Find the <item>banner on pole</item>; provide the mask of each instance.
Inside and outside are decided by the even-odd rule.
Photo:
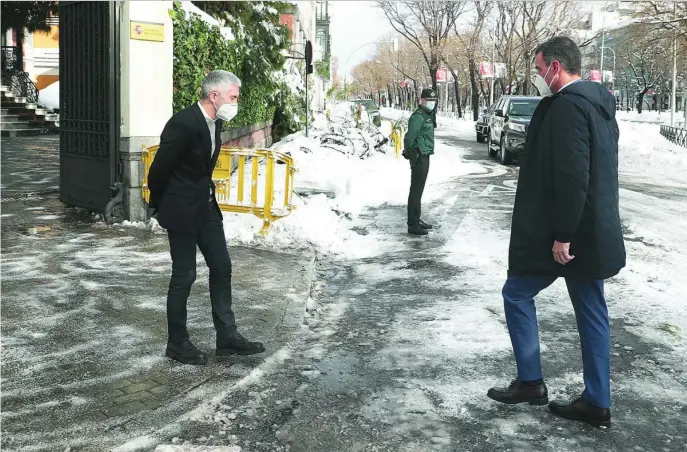
[[[604,70],[603,73],[603,81],[606,83],[611,83],[614,81],[613,72],[614,71],[610,71]]]
[[[436,75],[437,82],[446,82],[447,80],[447,76],[448,70],[445,68],[441,68],[437,70]]]
[[[494,75],[494,68],[492,63],[490,62],[480,62],[480,68],[479,66],[480,74],[483,78],[492,78]]]

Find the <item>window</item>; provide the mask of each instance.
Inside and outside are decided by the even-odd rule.
[[[533,114],[539,102],[539,99],[517,99],[510,102],[508,109],[508,116],[527,117],[531,117]]]

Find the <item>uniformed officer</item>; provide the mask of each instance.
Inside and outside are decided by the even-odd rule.
[[[408,130],[404,138],[404,157],[409,160],[411,168],[411,182],[408,200],[408,215],[407,222],[409,234],[422,235],[427,235],[432,226],[421,219],[421,200],[428,174],[430,157],[434,152],[434,129],[436,128],[435,113],[437,94],[433,89],[422,89],[418,109],[412,114],[409,120]]]

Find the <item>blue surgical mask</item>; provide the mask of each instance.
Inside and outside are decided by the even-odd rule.
[[[426,107],[430,110],[434,110],[434,109],[436,105],[436,101],[429,101],[429,99],[426,103]]]

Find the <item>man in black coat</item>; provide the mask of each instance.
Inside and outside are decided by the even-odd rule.
[[[219,155],[223,121],[230,121],[236,114],[241,82],[233,73],[217,70],[209,73],[202,83],[202,95],[200,101],[174,115],[168,122],[163,130],[159,149],[149,171],[150,207],[156,210],[158,222],[168,233],[172,263],[172,273],[167,299],[168,343],[165,355],[182,363],[201,365],[207,362],[206,355],[191,343],[187,329],[187,300],[196,276],[196,246],[200,249],[209,268],[209,280],[213,322],[216,330],[216,355],[241,354],[245,355],[263,352],[264,348],[260,342],[249,342],[237,330],[232,309],[231,280],[231,262],[228,252],[223,228],[222,215],[216,200],[212,174]]]
[[[548,403],[548,394],[541,371],[538,329],[534,297],[560,277],[564,277],[575,312],[582,348],[585,389],[580,397],[568,404],[549,403],[550,410],[561,417],[585,421],[596,426],[610,426],[610,325],[604,293],[604,280],[616,275],[625,265],[626,257],[619,212],[618,157],[619,132],[615,116],[615,99],[602,84],[580,80],[581,58],[579,49],[570,38],[554,37],[536,49],[537,86],[544,97],[535,111],[529,129],[517,188],[510,241],[508,278],[503,289],[505,313],[517,365],[517,379],[506,388],[491,388],[488,393],[489,398],[508,404],[523,403],[543,405]]]

